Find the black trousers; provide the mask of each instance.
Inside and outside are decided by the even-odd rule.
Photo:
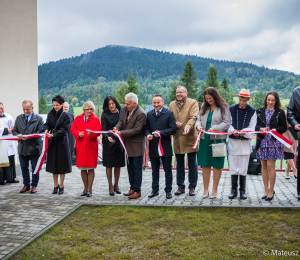
[[[142,178],[143,156],[140,156],[136,157],[130,157],[128,158],[127,167],[130,185],[130,189],[135,191],[136,192],[140,192],[141,190]]]
[[[188,164],[189,172],[188,176],[189,184],[189,188],[195,188],[197,185],[198,175],[197,171],[196,154],[199,152],[194,152],[190,153],[187,153],[188,159]],[[185,182],[184,184],[185,178],[185,154],[174,154],[176,155],[177,165],[177,182],[178,188],[186,189],[185,188]]]
[[[10,165],[8,167],[4,167],[0,168],[0,183],[4,182],[5,180],[8,181],[13,181],[16,177],[15,160],[15,155],[10,155],[12,156],[8,156],[9,162]]]
[[[165,192],[171,192],[172,188],[173,177],[172,176],[172,157],[161,157],[161,159],[163,166],[165,174]],[[160,162],[160,158],[152,157],[150,157],[151,164],[152,168],[152,190],[155,192],[159,190],[159,174]]]

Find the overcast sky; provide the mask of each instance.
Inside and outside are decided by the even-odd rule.
[[[38,0],[38,30],[39,64],[79,55],[109,45],[126,45],[185,54],[190,54],[224,60],[248,62],[259,65],[294,72],[300,75],[300,1],[295,0],[179,0],[57,0]]]

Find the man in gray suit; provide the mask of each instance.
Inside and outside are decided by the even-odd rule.
[[[144,149],[145,151],[145,139],[143,131],[144,126],[146,119],[146,115],[144,111],[138,104],[138,99],[137,95],[131,92],[125,96],[125,106],[122,111],[122,114],[119,121],[113,130],[119,131],[123,140],[125,144],[128,155],[127,167],[129,178],[130,185],[130,189],[128,193],[124,193],[125,196],[129,196],[129,199],[136,199],[141,196],[142,172]]]
[[[35,134],[39,134],[44,132],[43,127],[44,123],[42,117],[34,113],[33,110],[34,109],[33,104],[30,100],[25,100],[22,104],[24,114],[17,116],[15,124],[12,133],[14,136],[18,136],[19,139],[18,144],[18,149],[19,159],[21,167],[24,187],[20,190],[20,194],[30,190],[30,180],[29,165],[29,161],[31,161],[32,171],[35,169],[37,162],[42,150],[42,138],[33,138],[23,137],[23,135]],[[36,193],[39,179],[39,174],[32,174],[31,193]]]

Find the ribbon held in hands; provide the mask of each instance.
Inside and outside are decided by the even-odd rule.
[[[123,140],[121,136],[121,134],[116,131],[112,130],[106,131],[98,131],[88,130],[88,129],[85,131],[89,131],[93,133],[112,133],[117,135],[117,137],[119,140],[121,144],[124,149],[125,153],[125,155],[128,161],[128,156],[126,148]]]
[[[154,134],[158,134],[159,136],[158,153],[161,158],[164,154],[164,153],[161,142],[161,136],[160,131],[155,131],[151,133]]]
[[[30,135],[22,135],[22,137],[32,138],[36,138],[43,137],[43,146],[41,155],[39,157],[37,162],[36,167],[34,170],[33,174],[37,174],[39,173],[42,166],[44,162],[46,156],[48,144],[48,136],[45,134],[32,134]],[[7,137],[0,137],[0,140],[19,141],[19,138],[16,136],[9,136]]]
[[[293,144],[293,143],[282,135],[275,131],[264,131],[266,132],[260,131],[244,131],[242,132],[236,132],[239,133],[258,134],[263,134],[265,135],[269,133],[270,134],[277,140],[281,143],[288,148],[290,148]],[[200,138],[201,133],[204,132],[205,134],[216,135],[230,135],[234,133],[232,132],[224,132],[210,131],[206,131],[202,130],[198,135],[193,146],[193,149],[195,149],[197,145]]]

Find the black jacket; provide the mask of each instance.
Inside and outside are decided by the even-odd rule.
[[[164,152],[164,157],[169,157],[173,155],[171,140],[170,136],[176,133],[177,128],[175,118],[173,112],[163,108],[160,114],[156,117],[155,109],[151,110],[147,114],[146,124],[144,128],[144,133],[146,136],[150,134],[156,130],[161,132],[161,141]],[[149,157],[159,157],[158,150],[159,137],[154,137],[153,140],[149,141]]]
[[[16,120],[12,133],[15,137],[16,136],[20,134],[24,135],[35,134],[39,134],[44,132],[43,128],[44,122],[42,117],[38,115],[33,112],[30,121],[29,121],[26,126],[25,120],[25,116],[24,114],[20,115],[16,118]],[[26,140],[25,141],[21,140],[18,141],[18,154],[21,155],[25,156],[36,155],[40,155],[42,150],[42,138],[30,138]]]
[[[57,112],[53,108],[48,114],[47,120],[44,126],[44,130],[51,130],[55,129],[56,122],[57,124],[56,130],[53,136],[52,144],[48,145],[46,171],[55,174],[62,174],[69,173],[72,171],[70,151],[68,137],[68,133],[70,126],[70,119],[69,115],[65,111],[62,115],[63,108]],[[62,113],[61,119],[59,118]]]
[[[300,86],[299,86],[293,90],[293,93],[290,99],[289,103],[287,107],[287,119],[290,125],[294,128],[295,126],[296,125],[300,123]]]
[[[275,110],[275,111],[271,118],[270,123],[270,130],[275,129],[278,133],[282,134],[286,131],[287,127],[285,112],[281,109],[277,110]],[[256,123],[255,131],[260,131],[260,128],[263,128],[267,127],[266,122],[265,112],[265,108],[260,108],[256,110],[257,116],[257,125]],[[260,140],[265,138],[265,135],[261,134],[256,135],[258,138],[256,146],[258,148],[260,144]],[[272,139],[276,140],[273,136]]]

